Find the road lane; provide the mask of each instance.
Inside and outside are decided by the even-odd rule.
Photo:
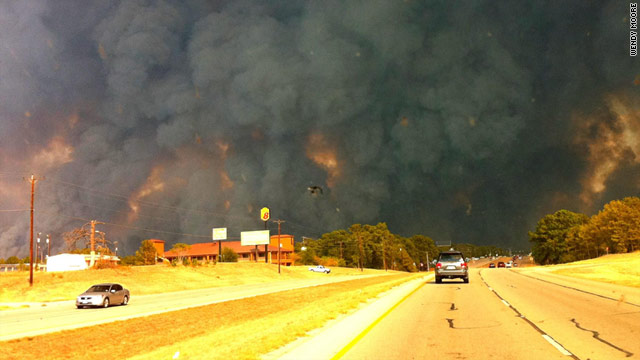
[[[481,271],[481,276],[496,293],[536,326],[549,335],[569,351],[581,359],[615,359],[638,358],[640,354],[640,306],[627,302],[623,298],[619,299],[604,297],[596,293],[591,294],[582,289],[573,289],[564,285],[556,285],[548,281],[542,281],[520,274],[518,270],[512,271],[501,269],[485,269]],[[624,287],[618,287],[617,293],[625,293]]]
[[[521,359],[568,359],[564,355],[543,338],[542,334],[518,317],[516,313],[496,296],[480,279],[478,269],[471,269],[469,284],[453,281],[437,284],[430,282],[404,301],[391,313],[382,320],[344,355],[341,359],[422,359],[426,358],[461,359],[465,358],[488,359],[516,358]]]
[[[215,288],[191,290],[152,295],[137,296],[132,291],[130,305],[122,306],[114,306],[107,308],[96,308],[76,309],[74,301],[68,301],[48,304],[44,306],[0,311],[0,341],[43,334],[51,332],[88,326],[109,322],[151,315],[164,312],[177,310],[277,292],[343,281],[353,280],[371,276],[385,276],[383,275],[341,276],[327,276],[322,274],[316,279],[305,279]]]

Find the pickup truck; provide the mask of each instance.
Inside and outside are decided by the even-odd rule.
[[[317,265],[317,266],[309,268],[309,271],[326,273],[326,274],[330,273],[331,270],[330,269],[325,267],[322,265]]]

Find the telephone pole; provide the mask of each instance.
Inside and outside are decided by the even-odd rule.
[[[91,250],[90,255],[91,253],[90,265],[88,266],[92,267],[94,266],[95,258],[95,231],[96,233],[95,226],[97,224],[104,224],[103,222],[99,222],[95,220],[91,220],[90,224],[91,224],[90,240],[91,244]]]
[[[35,187],[35,183],[39,180],[34,175],[30,175],[32,176],[28,180],[31,184],[31,196],[30,219],[30,273],[29,282],[30,286],[33,286],[33,274],[34,262],[33,245],[34,247],[33,240],[33,234],[34,212],[34,203]]]
[[[282,220],[278,219],[279,220],[274,220],[278,225],[278,271],[279,275],[281,271],[280,267],[281,265],[281,224],[285,222],[286,221]]]

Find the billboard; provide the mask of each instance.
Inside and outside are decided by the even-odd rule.
[[[227,228],[213,228],[212,231],[212,240],[226,240],[227,238]]]
[[[245,231],[241,232],[241,246],[254,245],[264,245],[269,244],[270,237],[269,234],[269,230],[262,230],[258,231]]]

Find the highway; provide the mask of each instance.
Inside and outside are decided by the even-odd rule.
[[[154,295],[136,296],[135,290],[131,289],[131,299],[129,304],[125,306],[112,306],[108,308],[93,308],[77,309],[74,301],[66,301],[51,303],[42,306],[0,311],[0,341],[38,335],[63,330],[89,326],[183,309],[277,292],[367,277],[381,275],[343,276],[329,276],[319,273],[317,278],[311,279],[291,280],[266,283],[173,292]]]
[[[349,329],[349,317],[319,333],[317,339],[327,338],[324,343],[313,338],[285,353],[274,357],[284,359],[304,358],[309,359],[567,359],[619,359],[640,358],[640,289],[542,274],[522,269],[503,269],[476,268],[470,270],[470,284],[465,284],[458,280],[445,281],[441,284],[435,284],[433,277],[417,286],[415,291],[403,299],[399,296],[390,312],[378,311],[357,332],[347,331],[341,333],[341,329]],[[345,337],[352,339],[347,345],[341,343],[340,348],[330,349],[330,343]]]

